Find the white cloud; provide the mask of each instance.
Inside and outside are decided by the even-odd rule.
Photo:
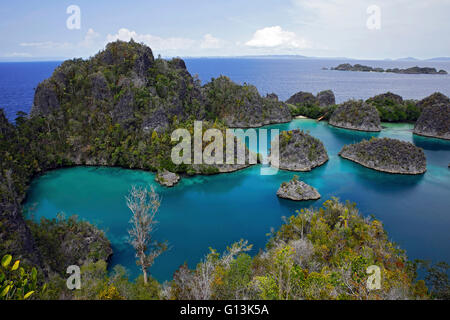
[[[146,44],[155,50],[176,50],[187,49],[191,48],[195,46],[196,41],[186,38],[179,38],[175,37],[167,38],[163,38],[149,34],[139,34],[136,32],[125,28],[121,28],[115,35],[107,34],[107,41],[109,42],[119,40],[125,41],[129,41],[132,39],[138,42],[142,42]]]
[[[24,58],[31,57],[33,56],[29,53],[19,52],[12,52],[14,53],[9,53],[3,56],[3,57],[12,58]]]
[[[216,38],[210,34],[205,34],[200,44],[200,48],[205,49],[216,49],[221,48],[223,47],[225,43],[223,40]]]
[[[72,44],[67,42],[58,42],[48,41],[45,41],[41,42],[26,42],[20,43],[20,46],[25,47],[30,47],[47,49],[62,48],[68,48],[72,46]]]
[[[248,47],[271,48],[279,48],[302,49],[311,48],[311,45],[306,39],[299,37],[293,32],[283,30],[280,26],[274,26],[272,27],[267,27],[256,31],[253,36],[252,39],[245,43]]]
[[[91,28],[90,28],[86,34],[83,41],[79,44],[86,47],[90,47],[96,44],[99,38],[100,38],[100,34],[96,32]]]

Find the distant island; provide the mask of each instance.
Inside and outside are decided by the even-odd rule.
[[[395,68],[391,69],[385,69],[378,67],[374,68],[372,67],[359,64],[352,65],[347,63],[341,64],[334,68],[331,68],[331,70],[346,71],[374,72],[386,72],[390,73],[409,74],[448,74],[447,71],[441,69],[441,70],[437,71],[436,68],[424,67],[419,67],[417,66],[404,69]]]

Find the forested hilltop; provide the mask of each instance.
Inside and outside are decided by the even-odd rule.
[[[77,59],[65,61],[56,69],[51,77],[37,86],[30,116],[19,112],[15,125],[10,124],[0,108],[0,151],[1,155],[0,170],[0,223],[1,253],[10,252],[24,257],[37,264],[42,263],[32,237],[23,220],[21,206],[28,184],[35,175],[59,167],[79,165],[97,165],[116,166],[156,171],[166,169],[173,172],[192,174],[208,174],[239,169],[243,166],[221,168],[213,165],[173,165],[170,154],[173,145],[170,134],[175,128],[187,128],[193,136],[193,121],[203,119],[203,130],[213,127],[223,131],[231,124],[249,127],[272,123],[291,121],[291,115],[286,105],[270,97],[261,97],[254,86],[246,85],[240,86],[223,76],[203,86],[198,79],[190,75],[183,60],[176,58],[169,61],[154,57],[151,48],[133,41],[127,42],[117,41],[107,45],[106,49],[87,60]]]

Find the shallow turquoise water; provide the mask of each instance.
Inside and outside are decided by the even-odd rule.
[[[298,203],[276,198],[276,192],[281,182],[289,180],[294,173],[282,171],[272,176],[261,176],[259,165],[235,173],[203,177],[184,178],[175,188],[169,189],[156,186],[164,199],[158,216],[159,223],[156,235],[159,240],[167,240],[172,248],[159,258],[151,270],[153,276],[162,281],[171,278],[174,271],[186,261],[192,268],[212,247],[222,251],[228,245],[242,238],[254,244],[253,254],[265,246],[271,227],[277,228],[282,224],[282,216],[290,216],[303,207],[319,206],[333,195],[356,203],[364,215],[372,214],[383,221],[391,238],[407,251],[408,257],[425,259],[450,261],[450,171],[447,167],[450,160],[450,141],[413,136],[411,124],[382,124],[386,127],[379,135],[329,127],[325,122],[318,123],[312,120],[295,120],[290,123],[265,127],[283,130],[298,128],[309,130],[311,134],[324,142],[330,158],[326,164],[307,173],[298,173],[301,179],[318,189],[322,196],[321,200]],[[67,215],[76,214],[106,230],[108,238],[112,241],[114,252],[111,265],[122,264],[128,268],[132,276],[138,275],[138,271],[132,249],[126,240],[130,213],[126,206],[124,198],[132,184],[144,185],[153,184],[154,175],[148,172],[109,168],[78,167],[50,172],[34,180],[27,196],[27,206],[35,206],[34,217],[55,217],[58,212],[63,212]],[[371,170],[341,158],[337,154],[344,144],[352,143],[371,136],[390,137],[409,141],[425,149],[428,169],[424,175],[418,176],[392,175]]]

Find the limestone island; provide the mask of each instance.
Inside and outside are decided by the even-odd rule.
[[[272,143],[272,151],[276,143],[279,143],[279,163],[278,165],[279,169],[293,171],[309,171],[323,164],[328,161],[328,157],[327,152],[322,142],[318,139],[301,130],[297,129],[290,131],[284,131],[280,134],[278,142],[276,138]],[[271,162],[273,166],[277,167],[277,165],[271,158]]]
[[[277,192],[277,196],[281,198],[288,199],[296,201],[316,200],[321,197],[318,191],[314,187],[310,186],[302,181],[299,181],[297,176],[295,176],[288,182],[283,182]]]
[[[177,174],[171,172],[165,169],[159,172],[158,172],[156,176],[155,177],[155,181],[164,186],[168,187],[172,187],[176,185],[179,182],[180,178]]]
[[[414,134],[424,136],[450,140],[450,99],[446,96],[440,93],[434,93],[434,94],[420,101],[416,104],[422,109],[422,111],[414,127]]]
[[[439,72],[436,68],[424,67],[419,67],[417,66],[404,69],[395,68],[391,68],[385,69],[379,67],[375,68],[359,64],[352,65],[347,63],[341,64],[336,67],[330,69],[332,70],[343,71],[373,72],[385,72],[389,73],[408,74],[437,74],[444,75],[449,74],[444,70],[439,70]]]
[[[379,112],[377,110],[374,106],[360,100],[350,100],[340,105],[339,105],[330,117],[329,124],[336,127],[355,130],[362,131],[377,132],[381,131],[380,118]]]
[[[373,138],[369,140],[365,140],[355,144],[345,145],[339,153],[340,156],[364,166],[378,171],[396,174],[422,174],[426,172],[426,158],[422,148],[417,147],[411,143],[394,139],[386,138]]]

